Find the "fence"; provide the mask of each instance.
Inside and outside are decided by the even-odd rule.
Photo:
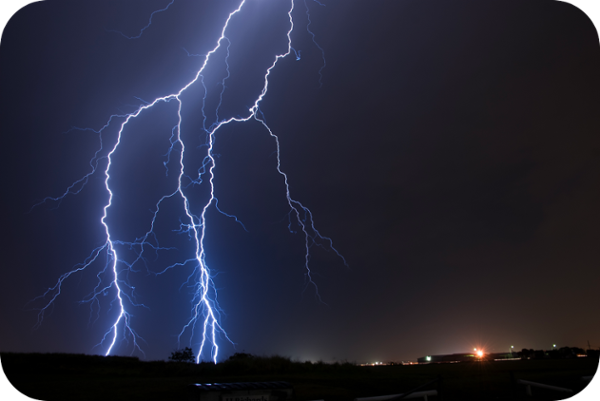
[[[530,397],[533,396],[532,388],[536,387],[541,389],[548,390],[556,392],[569,393],[573,394],[575,393],[573,389],[544,384],[521,379],[516,379],[513,372],[511,372],[511,381],[513,385],[513,395],[517,395],[515,389],[518,385],[525,385],[525,394]],[[585,381],[585,377],[581,379]]]

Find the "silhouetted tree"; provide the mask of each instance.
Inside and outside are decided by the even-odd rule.
[[[188,347],[186,347],[186,348],[178,350],[172,352],[170,357],[169,358],[170,361],[181,362],[194,362],[195,360],[195,356],[192,349]]]
[[[248,353],[238,352],[235,353],[227,359],[232,361],[235,360],[248,360],[256,357]]]
[[[533,356],[533,350],[528,350],[530,349],[523,348],[521,352],[518,353],[521,358],[522,359],[526,360],[527,359],[531,359]]]

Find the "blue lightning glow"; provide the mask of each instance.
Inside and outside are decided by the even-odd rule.
[[[176,0],[171,0],[171,1],[165,8],[158,10],[154,11],[150,16],[147,25],[143,27],[138,35],[132,36],[125,35],[123,32],[115,30],[108,30],[108,32],[114,32],[119,34],[128,39],[139,39],[143,35],[144,31],[150,27],[155,14],[162,12],[167,11],[170,7],[175,1]]]
[[[315,227],[312,214],[308,208],[292,197],[287,175],[282,171],[279,140],[268,125],[259,107],[268,92],[270,74],[280,60],[293,53],[296,59],[300,60],[300,52],[292,47],[291,35],[294,29],[293,13],[296,0],[289,0],[287,46],[285,52],[275,55],[272,63],[265,71],[263,86],[246,115],[220,119],[219,113],[230,76],[229,61],[231,43],[226,34],[233,17],[240,12],[248,0],[242,0],[237,8],[228,15],[214,48],[204,55],[204,61],[192,80],[175,93],[160,97],[150,102],[139,99],[143,104],[133,113],[111,116],[105,125],[99,130],[84,129],[75,127],[71,130],[90,130],[99,136],[100,146],[90,161],[91,171],[72,184],[59,196],[45,198],[34,206],[53,201],[58,205],[68,194],[79,194],[91,178],[100,168],[100,162],[106,161],[103,180],[108,199],[103,209],[102,220],[106,241],[90,253],[87,259],[60,277],[56,284],[37,299],[48,299],[39,310],[37,326],[41,324],[45,314],[60,294],[65,280],[97,263],[101,263],[101,254],[105,257],[102,269],[97,273],[98,283],[91,293],[82,302],[89,303],[92,311],[99,306],[98,295],[114,292],[116,296],[111,304],[119,312],[97,346],[105,348],[105,355],[111,354],[120,338],[131,338],[134,350],[143,351],[140,344],[143,340],[133,328],[132,315],[128,305],[136,307],[145,307],[142,303],[136,302],[135,289],[127,280],[128,273],[135,271],[133,266],[144,260],[144,249],[148,247],[156,251],[173,249],[161,247],[154,233],[154,225],[163,203],[169,199],[180,199],[184,213],[180,222],[180,231],[187,234],[194,244],[194,258],[174,263],[155,274],[160,275],[174,268],[193,266],[192,272],[182,286],[187,284],[194,288],[189,318],[182,327],[178,335],[178,342],[189,333],[190,343],[201,332],[197,353],[197,362],[207,359],[217,362],[219,351],[217,339],[220,335],[231,342],[220,322],[220,311],[217,301],[217,293],[210,269],[207,265],[205,243],[207,232],[206,212],[211,208],[236,221],[246,230],[241,221],[220,209],[215,194],[214,169],[217,163],[213,152],[217,131],[222,127],[233,122],[243,123],[253,119],[261,124],[275,141],[276,147],[277,170],[284,182],[288,207],[289,229],[293,233],[292,223],[297,224],[304,236],[305,251],[304,264],[307,285],[312,285],[319,299],[319,291],[313,279],[309,265],[311,247],[318,246],[333,250],[346,265],[345,259],[334,247],[331,239],[321,234]],[[169,165],[178,153],[178,167],[177,188],[161,197],[154,208],[149,230],[142,236],[130,242],[114,239],[107,218],[115,196],[114,190],[110,184],[111,175],[119,173],[114,171],[113,162],[130,122],[161,103],[177,102],[177,122],[170,132],[170,147],[165,156],[165,174],[169,176]],[[203,128],[207,136],[203,161],[194,178],[187,175],[184,160],[186,149],[181,133],[182,121],[182,94],[198,82],[205,89],[202,104]],[[220,50],[225,52],[225,65],[224,76],[220,82],[221,89],[214,116],[216,121],[207,127],[208,116],[205,111],[207,92],[203,74],[212,57]],[[198,214],[193,213],[191,201],[185,190],[195,185],[207,185],[210,196]],[[115,143],[107,154],[103,155],[103,132],[118,120],[122,120]],[[323,57],[323,65],[319,71],[319,84],[322,85],[322,71],[325,66],[324,50],[317,44],[314,33],[310,29],[311,22],[308,5],[304,0],[308,21],[307,30]],[[133,262],[127,262],[118,256],[116,245],[127,247],[138,255]],[[137,36],[130,37],[119,32],[128,39],[138,39],[151,24],[154,14],[168,10],[173,0],[165,8],[152,13],[148,23]]]
[[[306,14],[308,21],[306,28],[308,33],[312,36],[312,40],[316,47],[320,50],[323,62],[322,67],[318,70],[319,78],[319,84],[322,88],[322,81],[323,77],[322,72],[326,66],[326,62],[324,49],[320,46],[316,40],[315,34],[311,31],[310,26],[312,23],[310,16],[310,12],[307,1],[308,0],[304,0],[306,12]],[[316,3],[321,6],[325,6],[325,5],[316,0],[312,0]]]

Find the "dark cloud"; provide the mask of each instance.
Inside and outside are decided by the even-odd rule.
[[[303,57],[282,59],[269,77],[269,94],[259,106],[281,145],[281,167],[288,175],[292,196],[311,209],[318,229],[331,239],[348,262],[349,269],[330,251],[315,247],[310,263],[324,303],[317,301],[314,288],[305,282],[303,236],[289,233],[283,178],[276,172],[275,140],[256,122],[223,126],[216,139],[216,192],[222,209],[239,217],[249,231],[228,217],[210,211],[207,261],[214,269],[225,328],[240,350],[261,354],[279,353],[300,358],[365,360],[412,359],[426,354],[463,351],[480,340],[501,351],[507,344],[538,349],[554,342],[575,346],[597,343],[598,324],[591,321],[598,277],[599,176],[598,153],[599,62],[598,35],[588,18],[573,7],[559,2],[331,1],[324,8],[310,2],[312,30],[327,59],[320,86],[321,53],[308,33],[304,4],[298,2],[292,43]],[[99,219],[106,200],[102,175],[94,175],[80,195],[28,211],[37,200],[59,194],[86,172],[100,139],[93,131],[67,131],[72,127],[100,129],[112,114],[133,112],[140,103],[178,90],[193,78],[203,58],[199,57],[213,47],[220,25],[236,3],[175,2],[138,41],[128,41],[111,29],[134,33],[163,2],[37,2],[17,14],[5,29],[0,52],[2,96],[2,130],[5,140],[3,209],[2,224],[11,235],[3,245],[2,315],[9,328],[2,331],[3,351],[48,351],[91,352],[108,326],[88,304],[78,304],[94,284],[95,272],[72,278],[41,328],[31,331],[37,314],[24,306],[103,241]],[[113,176],[119,208],[110,214],[123,238],[140,235],[163,186],[173,185],[161,164],[169,142],[175,104],[167,104],[135,121],[115,162],[126,174]],[[175,345],[174,339],[189,312],[189,299],[179,289],[189,271],[171,271],[160,278],[138,277],[139,296],[152,310],[136,309],[135,321],[150,359],[166,358]],[[245,113],[259,81],[254,62],[279,43],[286,26],[284,11],[253,3],[253,13],[265,20],[233,32],[239,40],[256,39],[257,48],[235,49],[221,116]],[[190,172],[202,165],[201,96],[192,90],[184,95],[184,127],[190,146]],[[158,222],[169,245],[183,239],[176,231],[182,210],[174,205]],[[149,263],[157,270],[178,256],[168,252]],[[117,127],[112,125],[104,134],[105,144],[114,143]],[[197,205],[207,196],[200,188],[194,195]],[[222,72],[211,71],[211,82],[221,82]],[[215,109],[218,96],[208,100]]]

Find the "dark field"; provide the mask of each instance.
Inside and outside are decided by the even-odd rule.
[[[526,360],[490,362],[468,362],[448,364],[374,366],[362,367],[347,363],[326,364],[293,362],[288,357],[250,357],[233,359],[215,365],[207,363],[197,365],[183,362],[140,361],[136,358],[61,354],[36,354],[2,353],[1,358],[2,368],[14,387],[26,395],[35,399],[48,400],[187,400],[190,394],[187,386],[192,383],[215,383],[273,381],[287,381],[294,385],[295,400],[347,401],[359,397],[402,393],[441,377],[440,389],[443,398],[433,397],[429,400],[517,400],[522,399],[555,400],[568,398],[573,395],[533,388],[534,397],[525,398],[525,386],[511,386],[511,371],[516,378],[582,391],[586,384],[580,377],[596,374],[598,359],[580,358],[557,360]],[[425,389],[435,389],[434,384]]]

